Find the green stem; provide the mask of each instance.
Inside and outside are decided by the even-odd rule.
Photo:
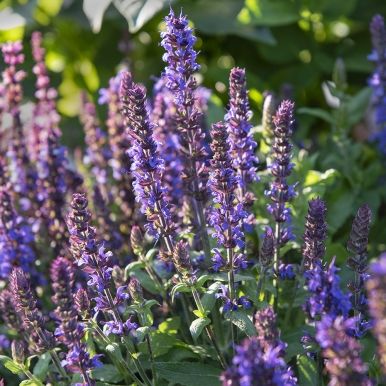
[[[233,261],[233,249],[231,248],[227,248],[227,259],[229,267],[228,276],[228,281],[229,295],[232,306],[236,296],[235,293],[235,285]],[[234,324],[230,321],[231,342],[231,346],[234,354],[235,336],[235,328]]]
[[[68,382],[72,382],[66,372],[61,365],[60,360],[55,350],[50,350],[49,352],[54,363],[57,369],[63,378],[65,378]]]
[[[218,345],[214,335],[213,330],[210,325],[205,327],[205,329],[209,339],[213,345],[213,347],[214,347],[221,365],[225,370],[226,367],[226,362],[224,358]],[[191,287],[192,294],[195,301],[197,307],[201,314],[202,315],[206,315],[205,311],[201,302],[201,300],[197,291],[194,287]]]
[[[278,309],[279,291],[279,272],[280,250],[280,242],[281,236],[280,238],[281,230],[280,223],[276,221],[275,226],[275,236],[274,257],[273,267],[274,273],[273,283],[276,293],[274,299],[274,309],[277,314]]]
[[[29,369],[24,366],[23,367],[23,371],[24,373],[27,377],[29,379],[35,383],[39,386],[43,386],[43,383],[35,376],[29,371]]]

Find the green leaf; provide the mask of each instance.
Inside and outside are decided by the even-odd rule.
[[[245,6],[241,11],[238,18],[241,22],[261,26],[280,26],[294,23],[300,19],[300,12],[299,2],[284,0],[245,0]]]
[[[195,287],[198,288],[202,288],[205,283],[210,279],[210,276],[208,275],[204,275],[200,276],[195,284]]]
[[[208,365],[200,363],[186,362],[155,362],[155,369],[159,375],[171,384],[180,384],[184,386],[220,386],[219,376],[222,371],[218,368]]]
[[[47,374],[49,365],[51,361],[51,357],[52,356],[47,353],[41,354],[33,370],[33,374],[38,378],[42,380],[44,380]]]
[[[113,357],[119,360],[123,360],[122,354],[119,346],[117,343],[114,343],[107,345],[106,348],[105,347],[106,351],[110,353]]]
[[[162,0],[113,0],[114,5],[120,13],[124,16],[128,23],[130,32],[134,33],[141,29],[141,27],[166,5],[170,3],[170,1]]]
[[[316,117],[321,119],[331,124],[335,123],[334,122],[334,119],[330,113],[320,108],[313,108],[304,107],[297,109],[297,113],[300,114],[308,115]]]
[[[353,126],[361,120],[367,110],[370,100],[372,93],[372,91],[368,86],[360,91],[354,96],[351,98],[347,104],[347,114],[349,126]]]
[[[183,283],[178,283],[172,288],[171,293],[171,299],[172,303],[174,302],[174,298],[176,294],[176,293],[181,292],[191,292],[191,289],[187,284]]]
[[[194,23],[196,28],[208,35],[233,35],[240,36],[253,41],[256,41],[271,45],[275,45],[276,41],[269,29],[254,26],[247,23],[243,23],[242,20],[238,20],[237,16],[243,7],[243,0],[214,0],[208,1],[204,0],[200,0],[195,2],[186,2],[184,5],[184,11]],[[201,11],[205,8],[205,12]]]
[[[199,319],[195,319],[191,324],[189,329],[194,340],[196,340],[201,334],[205,326],[209,325],[211,321],[210,320],[209,318],[197,318]]]
[[[175,345],[179,342],[179,340],[173,336],[166,333],[163,333],[159,331],[153,331],[151,332],[151,336],[152,348],[154,357],[157,357],[165,354]]]
[[[151,261],[157,254],[159,252],[158,249],[154,248],[151,249],[146,253],[145,258],[147,261]]]
[[[145,267],[145,265],[143,262],[139,261],[135,261],[129,264],[125,267],[125,279],[126,279],[130,276],[130,272],[136,271],[141,269]]]
[[[83,0],[83,10],[89,21],[92,29],[95,34],[100,31],[104,14],[107,9],[113,0]]]
[[[318,383],[318,375],[316,365],[316,363],[305,355],[300,355],[297,359],[297,366],[299,374],[299,378],[298,381],[300,386],[316,386]]]
[[[5,367],[14,374],[17,374],[21,372],[22,370],[22,365],[19,364],[15,362],[9,357],[4,355],[0,355],[0,361],[4,366]]]
[[[111,382],[116,383],[122,381],[123,379],[122,375],[120,374],[114,365],[108,364],[103,365],[103,366],[93,369],[91,373],[93,379],[102,381],[107,382]]]
[[[174,318],[169,318],[167,319],[158,326],[158,330],[161,332],[166,333],[173,334],[177,333],[179,328],[180,328],[181,322],[181,321],[180,317],[172,317]]]
[[[153,294],[159,294],[159,290],[153,279],[145,272],[141,270],[130,270],[128,274],[128,277],[132,276],[136,276],[137,278],[140,282],[144,289]]]
[[[33,381],[28,379],[29,380],[25,380],[19,383],[19,386],[42,386],[42,383]]]
[[[144,327],[140,327],[136,329],[135,333],[136,339],[138,339],[139,342],[142,342],[147,334],[149,333],[150,329],[150,328],[146,326]]]
[[[226,318],[228,319],[234,324],[249,337],[257,335],[256,334],[256,330],[254,325],[252,321],[249,317],[244,311],[238,310],[239,311],[234,311],[227,313]]]
[[[212,284],[211,284],[204,295],[202,296],[201,300],[203,307],[205,311],[210,311],[212,310],[214,306],[216,301],[216,297],[215,296],[222,284],[221,282],[216,282]]]
[[[235,282],[245,281],[250,280],[255,280],[257,279],[253,276],[238,274],[237,273],[234,277]],[[226,282],[228,281],[228,277],[226,273],[219,273],[211,275],[211,279],[214,280],[216,280]]]

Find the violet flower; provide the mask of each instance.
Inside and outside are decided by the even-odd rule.
[[[315,264],[313,268],[305,272],[306,284],[308,292],[310,295],[306,302],[304,309],[310,319],[314,320],[323,315],[327,314],[334,318],[340,315],[347,317],[351,307],[351,303],[348,295],[342,292],[339,285],[340,279],[337,274],[338,268],[335,267],[335,258],[333,258],[330,264],[326,267],[321,263]]]
[[[239,201],[243,203],[245,207],[251,207],[254,200],[254,196],[252,192],[248,191],[248,185],[258,179],[256,166],[258,162],[255,152],[257,145],[253,138],[251,131],[252,125],[250,121],[252,113],[250,109],[246,84],[246,79],[245,70],[240,68],[233,68],[230,73],[229,82],[229,106],[225,118],[227,124],[229,135],[230,152],[233,168],[237,171],[238,181],[237,195]]]
[[[380,256],[378,260],[371,264],[370,269],[371,276],[366,282],[366,287],[367,291],[369,312],[373,320],[373,325],[372,330],[377,342],[377,351],[381,369],[384,375],[386,375],[386,305],[385,301],[386,285],[386,252]]]
[[[146,91],[144,87],[133,82],[130,73],[124,73],[122,79],[120,96],[121,94],[122,113],[126,120],[127,128],[127,133],[131,140],[131,147],[128,151],[132,161],[131,169],[134,177],[133,185],[137,201],[141,204],[141,212],[146,215],[148,221],[146,228],[150,235],[157,238],[162,237],[166,244],[169,252],[173,251],[172,240],[172,235],[174,231],[174,227],[168,205],[164,198],[164,194],[165,190],[162,184],[163,162],[158,153],[157,149],[157,145],[153,138],[153,126],[150,122],[145,103],[146,99]]]
[[[29,280],[24,272],[21,268],[14,268],[10,275],[10,290],[13,304],[17,313],[21,320],[24,329],[28,335],[29,339],[29,344],[32,352],[41,353],[52,349],[53,345],[53,338],[51,333],[45,329],[45,321],[43,316],[37,305],[37,301],[35,295],[31,289]]]
[[[27,74],[23,70],[19,70],[18,66],[24,63],[23,44],[18,41],[16,42],[6,43],[1,46],[3,57],[6,67],[2,74],[3,80],[4,110],[11,115],[11,132],[10,145],[7,154],[10,166],[10,179],[12,183],[14,191],[17,193],[20,200],[21,208],[27,212],[30,208],[35,198],[34,196],[36,177],[36,173],[30,161],[29,155],[26,148],[26,142],[21,119],[21,112],[20,107],[23,97],[23,91],[21,83]]]
[[[378,131],[373,138],[378,142],[378,146],[381,153],[386,154],[386,91],[385,93],[386,85],[386,31],[383,17],[379,14],[374,16],[370,24],[370,30],[372,38],[373,51],[368,57],[369,60],[375,64],[375,69],[373,74],[369,81],[369,85],[373,90],[373,98],[372,102],[375,108],[375,123],[378,127]]]
[[[231,256],[227,256],[227,269],[232,271],[241,267],[244,263],[245,257],[236,259],[240,264],[235,265],[236,256],[234,256],[234,250],[238,247],[240,251],[244,246],[244,234],[242,228],[242,222],[246,215],[242,203],[237,201],[236,194],[238,179],[232,167],[231,159],[229,153],[230,148],[228,140],[227,128],[221,121],[212,126],[211,134],[212,138],[211,148],[213,152],[213,157],[211,163],[211,168],[208,186],[212,194],[215,205],[211,212],[209,222],[214,227],[214,231],[213,235],[217,240],[218,245],[224,247]],[[214,260],[215,266],[218,265],[220,252],[215,249],[215,256]],[[225,264],[225,258],[221,258]]]
[[[297,381],[293,374],[292,370],[287,366],[282,354],[285,346],[284,344],[264,347],[260,339],[256,337],[246,339],[239,345],[235,349],[236,353],[232,360],[232,364],[227,370],[223,372],[220,378],[223,386],[257,386],[262,385],[289,386],[296,385]]]
[[[269,306],[256,312],[254,319],[255,319],[255,324],[257,335],[262,347],[267,350],[271,347],[282,347],[284,351],[285,346],[280,339],[279,331],[277,325],[277,317],[272,307]],[[283,351],[282,356],[286,353]]]
[[[124,217],[124,223],[126,224],[128,219],[135,221],[135,196],[131,188],[132,182],[132,177],[130,171],[131,161],[127,151],[130,145],[130,141],[125,132],[125,126],[121,111],[120,95],[119,94],[121,80],[123,72],[119,72],[116,76],[110,79],[108,88],[99,90],[100,96],[97,103],[102,104],[106,104],[108,109],[106,124],[108,135],[108,140],[111,153],[109,164],[112,169],[112,176],[116,183],[112,188],[112,194],[116,203],[123,213]]]
[[[314,268],[317,265],[321,265],[325,252],[325,242],[327,237],[326,208],[324,201],[319,198],[315,198],[308,202],[308,212],[306,218],[305,229],[303,239],[303,246],[302,248],[303,260],[301,269],[309,270]]]
[[[205,142],[205,135],[200,126],[202,122],[202,115],[197,106],[195,90],[197,85],[194,74],[200,68],[196,61],[197,55],[194,46],[196,39],[186,17],[181,14],[178,18],[171,9],[169,15],[165,18],[166,26],[166,31],[161,33],[161,45],[166,51],[162,58],[167,64],[163,75],[167,87],[172,93],[174,97],[175,113],[175,120],[177,125],[179,136],[180,153],[183,164],[183,174],[184,190],[190,197],[194,217],[207,259],[210,255],[210,248],[206,228],[206,221],[204,213],[204,203],[206,198],[207,162],[207,150]]]
[[[317,323],[317,327],[316,338],[322,350],[322,354],[325,359],[325,367],[329,375],[330,379],[328,386],[371,386],[375,384],[367,377],[367,367],[360,357],[361,349],[361,345],[355,338],[350,335],[350,331],[354,328],[356,322],[354,318],[346,319],[342,316],[335,317],[331,315],[325,315],[320,322]]]
[[[59,323],[59,325],[55,332],[56,338],[66,347],[67,351],[66,358],[62,363],[67,369],[73,373],[80,373],[86,385],[93,385],[96,383],[91,380],[89,372],[91,369],[100,365],[99,360],[100,355],[96,355],[91,358],[87,350],[87,346],[82,340],[85,333],[83,325],[78,322],[78,315],[74,305],[73,293],[75,270],[71,262],[64,257],[59,257],[52,262],[50,273],[52,288],[54,293],[52,300],[56,307],[54,314]]]
[[[107,186],[108,180],[107,170],[107,165],[110,158],[111,157],[110,150],[107,144],[107,139],[106,135],[99,126],[95,105],[90,101],[88,100],[86,95],[83,95],[83,100],[81,118],[85,134],[85,142],[87,146],[86,153],[84,160],[85,164],[91,166],[91,171],[100,190],[105,200],[109,199],[109,190]]]
[[[103,243],[96,239],[96,232],[94,228],[89,225],[91,215],[87,209],[88,201],[85,194],[75,193],[71,205],[71,211],[68,217],[68,226],[70,234],[70,248],[74,258],[79,267],[88,275],[89,279],[87,283],[94,291],[95,295],[93,299],[95,303],[94,311],[99,312],[104,312],[112,318],[105,322],[106,334],[114,333],[120,335],[129,333],[136,326],[129,320],[124,322],[119,314],[118,307],[126,301],[129,296],[125,287],[118,287],[114,297],[111,290],[112,284],[112,273],[113,269],[112,260],[112,252],[106,251]]]
[[[25,219],[16,212],[11,195],[12,191],[7,180],[7,175],[4,164],[2,159],[0,159],[0,167],[2,175],[2,184],[0,187],[0,277],[4,279],[8,278],[14,266],[20,266],[24,271],[29,273],[34,280],[38,279],[37,273],[34,265],[36,258],[34,250],[34,236],[30,226]]]
[[[348,266],[354,271],[354,279],[349,282],[348,287],[352,293],[352,306],[357,317],[357,321],[356,336],[361,337],[366,331],[366,329],[370,328],[370,325],[366,319],[367,305],[367,300],[364,291],[365,282],[369,276],[367,272],[368,264],[367,247],[372,213],[368,205],[364,204],[359,208],[353,221],[349,239],[346,247],[351,254],[347,261]]]

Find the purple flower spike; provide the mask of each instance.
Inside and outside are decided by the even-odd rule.
[[[14,268],[10,275],[9,281],[10,285],[10,290],[14,307],[22,323],[24,329],[29,336],[30,341],[29,344],[32,352],[41,353],[53,348],[53,339],[52,334],[44,329],[45,321],[41,312],[37,306],[37,300],[31,288],[29,280],[24,272],[21,268]]]
[[[349,334],[356,322],[354,318],[348,319],[344,319],[341,315],[335,318],[330,315],[325,315],[321,321],[317,323],[317,327],[316,338],[322,350],[322,356],[326,359],[325,366],[330,378],[328,386],[371,386],[375,384],[367,377],[367,367],[362,360],[360,356],[361,346],[357,340]]]
[[[346,317],[351,308],[351,303],[349,298],[346,294],[342,292],[339,285],[340,279],[337,274],[338,268],[335,267],[335,258],[333,258],[329,266],[325,268],[322,263],[315,264],[314,268],[305,272],[306,284],[310,295],[303,309],[307,312],[309,318],[313,320],[325,314],[335,317],[341,315]]]
[[[178,18],[171,9],[169,15],[165,18],[166,26],[166,31],[161,33],[161,45],[166,51],[163,58],[167,65],[163,74],[166,86],[172,94],[175,113],[173,118],[178,132],[178,148],[183,171],[183,187],[193,208],[192,214],[202,242],[206,257],[210,257],[210,249],[206,226],[206,221],[204,211],[204,204],[206,199],[207,167],[208,161],[205,134],[201,128],[202,120],[202,113],[197,100],[197,84],[193,74],[200,68],[196,61],[197,55],[194,46],[196,39],[186,17],[181,14]]]
[[[122,113],[126,121],[127,126],[127,133],[131,140],[131,147],[128,152],[132,160],[132,164],[131,168],[134,179],[133,185],[137,201],[141,204],[141,210],[146,216],[148,220],[147,229],[152,236],[157,237],[161,236],[166,239],[171,237],[174,231],[174,226],[171,220],[171,216],[167,203],[164,198],[164,189],[162,185],[163,161],[159,156],[157,149],[157,145],[153,138],[153,126],[150,122],[148,113],[146,109],[146,91],[144,87],[133,82],[130,73],[124,73],[122,77],[120,96],[121,94]]]
[[[293,386],[297,384],[297,380],[294,376],[292,371],[286,364],[283,355],[285,344],[264,346],[259,338],[255,337],[245,340],[235,348],[236,353],[232,360],[232,364],[227,370],[223,372],[220,378],[223,386],[256,386],[261,385],[284,386]]]
[[[372,214],[371,210],[367,204],[363,204],[358,210],[354,219],[349,239],[346,247],[351,254],[347,261],[348,265],[354,273],[354,278],[349,282],[348,287],[352,294],[352,304],[355,314],[358,318],[356,333],[358,337],[362,336],[370,326],[366,319],[367,309],[367,300],[364,291],[365,283],[369,276],[367,272],[368,266],[367,248]]]
[[[367,281],[366,286],[368,297],[368,302],[369,312],[373,320],[373,334],[377,341],[377,350],[381,369],[384,375],[386,375],[386,305],[385,301],[386,285],[386,252],[380,256],[378,260],[372,264],[370,268],[371,276]]]
[[[369,81],[369,85],[373,90],[373,96],[372,100],[375,110],[375,123],[379,129],[373,138],[378,142],[379,151],[383,154],[386,154],[386,85],[386,31],[384,22],[384,18],[380,15],[375,15],[370,24],[370,30],[372,38],[373,52],[369,55],[368,59],[375,64],[375,69],[372,76]]]
[[[74,303],[73,291],[75,270],[73,265],[67,258],[59,257],[52,262],[50,274],[54,295],[52,299],[56,307],[54,314],[59,323],[55,333],[57,340],[63,344],[68,350],[64,364],[69,371],[82,374],[84,381],[87,385],[90,380],[88,372],[94,367],[94,361],[98,356],[91,358],[87,350],[86,344],[82,342],[85,332],[82,324],[78,322],[78,315]]]
[[[230,148],[232,163],[233,168],[237,171],[238,178],[238,197],[239,201],[244,203],[245,206],[251,206],[254,198],[253,194],[247,190],[248,184],[258,180],[256,172],[256,166],[258,162],[255,152],[257,145],[253,138],[251,131],[252,124],[249,122],[252,114],[249,107],[245,70],[240,68],[233,68],[230,73],[229,84],[229,107],[225,119],[228,127]]]
[[[305,231],[304,231],[302,252],[303,256],[303,268],[306,270],[313,269],[317,265],[321,265],[325,251],[325,241],[327,237],[326,210],[325,203],[319,198],[309,200],[308,207],[308,213],[306,217]]]
[[[212,142],[211,146],[213,153],[213,158],[211,162],[211,170],[208,185],[213,197],[216,207],[212,209],[210,217],[210,223],[215,229],[213,236],[217,239],[218,245],[222,246],[227,249],[243,248],[244,244],[244,234],[242,228],[242,220],[246,217],[246,213],[243,208],[243,204],[237,201],[236,194],[238,179],[233,169],[229,153],[230,146],[229,146],[227,130],[225,125],[221,122],[213,124],[211,133],[212,137]],[[233,262],[229,262],[233,270]],[[218,259],[215,255],[215,265]]]

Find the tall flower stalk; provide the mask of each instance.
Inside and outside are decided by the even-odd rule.
[[[373,90],[372,102],[375,109],[375,123],[377,126],[377,131],[375,135],[375,139],[378,143],[379,150],[382,154],[386,154],[386,31],[383,17],[378,14],[372,18],[370,25],[370,30],[372,38],[372,42],[373,50],[368,59],[375,64],[375,69],[372,76],[369,81],[369,85]]]
[[[230,73],[229,82],[229,107],[225,117],[227,125],[229,136],[230,151],[233,168],[236,170],[238,178],[237,197],[239,202],[243,203],[244,207],[251,207],[254,200],[254,196],[252,192],[248,191],[248,185],[258,179],[256,166],[258,162],[255,152],[257,145],[253,138],[251,131],[252,125],[250,121],[252,113],[249,106],[248,93],[247,91],[245,70],[240,68],[233,68]]]
[[[184,188],[190,198],[198,230],[197,232],[202,242],[204,253],[209,262],[211,254],[204,210],[204,205],[206,194],[206,183],[207,175],[206,168],[207,152],[204,141],[205,135],[201,127],[202,115],[197,106],[195,92],[197,85],[194,74],[201,67],[196,63],[197,54],[194,47],[196,40],[187,18],[181,14],[178,18],[171,9],[169,15],[165,18],[166,26],[166,31],[161,33],[161,45],[166,51],[162,59],[167,63],[163,76],[166,80],[166,87],[173,93],[176,112],[175,119],[178,127],[180,151],[183,164]]]
[[[369,274],[367,273],[368,265],[367,247],[372,214],[371,210],[367,204],[363,204],[358,210],[354,219],[349,239],[347,244],[347,248],[351,255],[347,260],[347,264],[354,273],[354,278],[349,282],[348,287],[352,293],[352,305],[354,310],[354,314],[357,318],[357,322],[356,333],[358,337],[362,336],[370,326],[366,319],[367,301],[364,289],[366,280],[368,279]]]
[[[279,290],[279,283],[278,278],[279,274],[280,250],[289,240],[293,238],[290,226],[291,218],[291,211],[287,204],[295,195],[294,185],[289,185],[287,180],[291,173],[293,165],[291,162],[292,145],[290,141],[294,120],[293,116],[294,112],[294,103],[288,100],[284,100],[280,105],[273,119],[274,127],[273,132],[274,136],[272,146],[272,160],[270,166],[269,165],[273,179],[270,185],[270,189],[265,194],[271,199],[272,203],[268,205],[268,210],[274,218],[275,224],[275,228],[274,232],[275,238],[274,259],[273,263],[274,275],[274,285],[276,290],[276,294],[273,307],[277,310]]]
[[[210,224],[214,227],[214,231],[213,235],[217,240],[218,245],[225,248],[226,252],[226,257],[222,256],[221,252],[217,249],[215,252],[214,262],[217,269],[222,268],[228,271],[229,291],[230,298],[232,303],[236,297],[234,282],[234,271],[240,268],[245,268],[246,264],[245,257],[242,251],[244,245],[243,220],[246,216],[242,202],[237,201],[237,190],[239,178],[236,175],[232,166],[232,162],[229,154],[230,148],[228,137],[227,128],[224,123],[218,122],[212,126],[211,134],[212,138],[211,148],[213,153],[211,164],[208,186],[212,194],[215,205],[210,215]]]
[[[386,380],[386,305],[385,301],[386,285],[386,254],[382,254],[377,261],[370,265],[370,277],[366,283],[366,287],[367,291],[369,312],[373,320],[373,334],[377,342],[377,351],[381,370]]]
[[[78,315],[74,305],[73,295],[75,270],[71,262],[67,259],[59,256],[51,265],[50,275],[54,294],[52,300],[56,307],[54,313],[56,318],[59,322],[59,325],[55,332],[57,340],[63,344],[67,350],[67,354],[64,363],[66,368],[72,373],[80,373],[85,384],[92,386],[96,384],[90,377],[89,371],[93,368],[99,366],[98,355],[91,358],[87,350],[86,345],[82,340],[85,333],[83,325],[78,322]]]

